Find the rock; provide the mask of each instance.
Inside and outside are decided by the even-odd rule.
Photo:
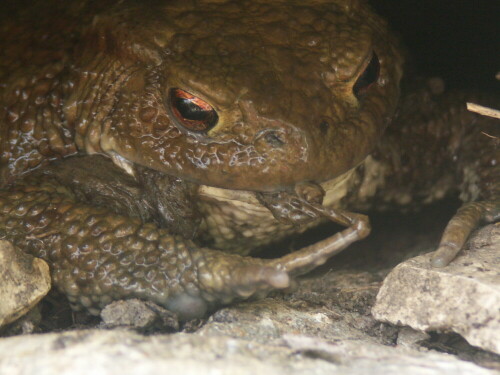
[[[42,316],[41,311],[40,304],[38,304],[21,317],[1,329],[1,334],[6,336],[21,335],[26,335],[37,332],[42,324]]]
[[[13,337],[0,340],[0,373],[12,375],[37,375],[60,374],[83,375],[92,374],[123,375],[145,375],[167,373],[189,375],[220,374],[241,375],[261,373],[284,375],[306,374],[329,375],[335,374],[352,375],[364,374],[383,375],[400,374],[411,375],[452,373],[459,375],[493,375],[495,371],[482,368],[472,363],[459,360],[454,356],[438,353],[424,353],[414,350],[390,347],[360,339],[334,340],[325,340],[303,335],[288,333],[261,344],[248,337],[236,338],[220,333],[186,334],[142,336],[131,331],[119,330],[88,330],[36,335],[32,336],[28,340],[24,337]]]
[[[27,312],[34,306],[47,294],[50,289],[51,283],[49,269],[48,265],[42,260],[24,253],[7,241],[0,241],[0,326],[7,324],[17,319]]]
[[[113,302],[106,306],[101,312],[101,317],[106,328],[121,327],[127,327],[137,329],[143,331],[147,330],[168,331],[178,331],[179,327],[177,316],[173,313],[151,302],[134,299],[129,300],[122,300]]]
[[[486,227],[477,232],[469,242],[469,249],[463,252],[446,268],[432,268],[429,262],[430,254],[416,257],[397,266],[386,278],[379,292],[372,313],[377,320],[399,325],[407,325],[417,330],[426,331],[452,331],[461,335],[472,345],[500,354],[500,222]]]
[[[496,373],[466,362],[456,362],[453,357],[434,352],[423,352],[407,348],[378,345],[364,341],[359,342],[352,340],[346,340],[338,342],[327,342],[309,337],[286,335],[283,340],[293,349],[312,358],[319,358],[339,365],[335,372],[342,374],[403,374],[407,375],[416,374],[483,374],[491,374]]]
[[[409,327],[402,327],[399,331],[397,339],[397,344],[398,346],[414,348],[418,348],[420,344],[425,341],[430,339],[430,336],[425,332],[415,330]]]
[[[251,303],[242,303],[236,306],[223,309],[218,311],[209,319],[208,323],[199,330],[199,334],[222,334],[237,338],[245,338],[262,343],[266,343],[280,339],[282,335],[287,333],[314,336],[327,340],[339,340],[343,339],[366,340],[377,343],[377,340],[352,326],[349,322],[338,318],[337,312],[323,307],[303,307],[299,309],[292,307],[286,303],[269,298]]]

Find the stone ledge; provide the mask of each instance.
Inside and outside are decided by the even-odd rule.
[[[397,266],[386,278],[377,296],[376,303],[372,310],[373,316],[378,320],[398,325],[406,325],[420,331],[452,331],[461,335],[472,345],[500,354],[500,222],[486,227],[477,232],[469,242],[469,249],[465,251],[447,267],[439,269],[430,267],[430,254],[416,257]]]
[[[40,375],[59,374],[84,375],[91,374],[124,375],[148,375],[167,373],[180,373],[187,375],[219,374],[224,375],[251,375],[257,373],[304,375],[308,374],[327,375],[339,374],[346,375],[360,375],[364,374],[383,375],[401,374],[410,375],[453,373],[459,375],[494,375],[496,371],[482,368],[472,363],[462,361],[450,355],[391,347],[359,340],[327,341],[308,336],[288,334],[267,343],[258,343],[248,338],[236,338],[221,334],[215,335],[185,334],[145,336],[126,330],[88,330],[30,336],[29,341],[22,337],[13,337],[0,340],[0,372],[11,375]]]

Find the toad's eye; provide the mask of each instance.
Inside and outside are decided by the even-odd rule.
[[[353,93],[358,99],[365,94],[369,87],[373,85],[377,81],[379,77],[380,67],[379,59],[375,53],[373,53],[372,57],[369,63],[362,74],[358,78],[353,88]]]
[[[172,112],[180,124],[187,129],[194,132],[207,132],[217,124],[218,120],[218,116],[213,107],[203,100],[181,89],[174,88],[169,91],[169,101]]]

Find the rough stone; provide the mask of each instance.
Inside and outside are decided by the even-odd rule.
[[[495,372],[446,354],[421,352],[414,350],[390,347],[360,339],[330,341],[291,333],[282,335],[265,343],[257,343],[249,337],[237,338],[218,333],[208,333],[143,336],[130,331],[118,330],[90,330],[51,334],[36,335],[27,340],[23,337],[13,337],[0,340],[0,372],[11,375],[38,375],[61,374],[86,375],[90,373],[111,375],[115,374],[142,375],[165,373],[181,373],[185,375],[221,374],[242,375],[259,373],[282,374],[344,374],[379,374],[388,375],[404,373],[410,375],[451,373],[461,375],[491,375]]]
[[[25,314],[13,322],[3,327],[2,326],[0,331],[2,335],[8,336],[19,335],[27,335],[39,331],[39,329],[42,319],[40,304],[35,306]]]
[[[24,253],[7,241],[0,241],[0,326],[10,323],[17,319],[27,312],[41,300],[48,292],[51,286],[49,267],[43,260],[33,257]]]
[[[179,325],[178,320],[175,314],[151,302],[134,299],[129,300],[116,301],[108,305],[102,310],[100,315],[103,321],[103,325],[107,328],[122,327],[134,328],[142,331],[155,329],[159,331],[167,330],[176,331],[179,329]]]
[[[279,339],[285,334],[298,334],[312,336],[327,340],[367,340],[371,342],[380,342],[375,338],[371,337],[355,327],[347,320],[339,318],[340,312],[323,307],[304,306],[300,308],[293,307],[288,303],[269,298],[264,300],[246,303],[220,310],[211,317],[206,325],[201,328],[198,332],[205,335],[222,334],[237,338],[249,338],[257,342],[264,343]]]
[[[403,327],[398,331],[397,344],[398,346],[414,348],[418,348],[422,342],[430,339],[430,335],[425,332],[415,330],[409,327]]]
[[[446,268],[432,268],[429,263],[430,254],[416,257],[397,266],[386,278],[379,292],[372,313],[377,320],[399,325],[406,325],[421,331],[452,331],[461,335],[472,345],[500,354],[500,222],[488,226],[477,232],[469,242],[468,249],[464,251]]]

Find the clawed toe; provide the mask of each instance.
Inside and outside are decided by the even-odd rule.
[[[290,277],[286,272],[270,266],[251,265],[245,266],[237,270],[234,280],[234,290],[237,295],[242,298],[247,298],[259,291],[278,289],[283,289],[289,287],[290,283]]]

